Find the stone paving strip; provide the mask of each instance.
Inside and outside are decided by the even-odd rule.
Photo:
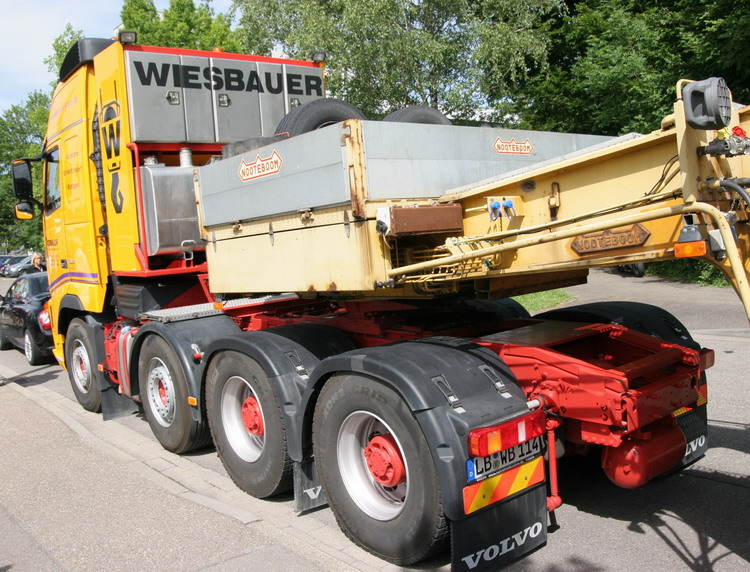
[[[158,443],[114,421],[104,421],[101,415],[86,411],[70,399],[40,385],[23,386],[11,382],[16,380],[0,380],[54,415],[72,430],[86,443],[122,462],[171,494],[203,506],[248,525],[261,522],[263,527],[274,527],[281,543],[287,538],[294,543],[301,541],[312,550],[319,551],[336,559],[339,569],[369,571],[395,571],[404,569],[385,562],[354,545],[341,531],[313,518],[295,515],[290,503],[267,501],[256,499],[239,490],[229,477],[203,467],[185,457],[166,451]]]

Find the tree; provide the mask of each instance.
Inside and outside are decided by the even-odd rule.
[[[545,66],[530,71],[530,81],[520,89],[515,108],[521,126],[537,129],[583,132],[616,135],[631,131],[647,132],[658,128],[662,117],[672,112],[676,81],[682,78],[699,79],[719,75],[725,77],[738,101],[750,102],[750,73],[745,65],[745,46],[750,37],[748,0],[680,0],[673,2],[658,0],[589,0],[585,2],[569,1],[568,15],[550,20],[550,48]]]
[[[121,16],[124,29],[138,32],[138,43],[149,45],[207,50],[220,47],[228,51],[240,51],[240,44],[228,18],[222,14],[215,15],[210,0],[202,0],[198,6],[191,0],[170,0],[169,7],[162,14],[158,13],[152,0],[125,0],[121,12]]]
[[[47,66],[48,70],[55,75],[54,79],[51,83],[52,88],[56,87],[59,79],[59,71],[65,57],[72,46],[84,36],[82,30],[75,30],[69,22],[65,28],[62,34],[56,37],[52,42],[53,53],[43,60]]]
[[[369,115],[377,117],[395,109],[414,104],[430,105],[455,118],[468,119],[477,116],[477,111],[502,103],[513,93],[515,84],[523,79],[530,64],[542,67],[545,61],[547,41],[540,25],[544,17],[561,10],[561,2],[554,0],[531,0],[521,4],[510,0],[235,0],[235,7],[239,10],[245,51],[268,56],[274,50],[280,50],[292,57],[308,59],[313,51],[326,51],[328,58],[327,88],[332,95],[356,105]]]
[[[18,158],[38,156],[42,148],[50,99],[48,95],[36,90],[20,105],[15,105],[5,111],[0,119],[0,162],[4,176],[0,180],[0,245],[0,249],[7,252],[24,249],[42,250],[43,244],[41,229],[41,216],[31,221],[17,221],[12,211],[16,201],[12,191],[12,181],[9,175],[11,161]],[[35,181],[38,186],[41,180],[41,169],[35,168]]]
[[[673,28],[679,20],[679,14],[658,2],[638,2],[630,0],[596,1],[573,3],[568,15],[553,24],[550,36],[552,46],[546,67],[532,72],[530,82],[521,90],[516,109],[522,126],[540,129],[617,135],[631,131],[650,131],[658,127],[661,118],[671,112],[675,82],[680,76],[680,50],[670,39]]]

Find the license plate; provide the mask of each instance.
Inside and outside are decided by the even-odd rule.
[[[542,454],[544,445],[543,436],[539,436],[508,449],[499,452],[485,457],[472,458],[467,461],[467,478],[468,482],[476,482],[498,474],[523,463],[537,456]]]

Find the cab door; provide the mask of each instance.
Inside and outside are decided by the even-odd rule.
[[[49,148],[45,154],[44,173],[43,218],[45,243],[46,261],[51,293],[61,286],[64,279],[63,275],[67,269],[65,249],[65,234],[64,213],[62,207],[62,195],[60,165],[60,148],[55,144]]]

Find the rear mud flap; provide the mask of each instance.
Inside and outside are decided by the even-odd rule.
[[[707,405],[703,404],[689,411],[680,414],[676,416],[676,421],[678,426],[684,434],[687,442],[686,451],[685,455],[680,463],[676,468],[678,470],[691,464],[705,455],[708,449],[707,428]]]
[[[521,495],[504,502],[493,505],[464,520],[451,523],[451,568],[453,572],[460,571],[483,572],[494,571],[503,565],[517,559],[546,544],[547,532],[546,488],[543,483]]]
[[[139,409],[139,405],[130,398],[119,393],[118,386],[104,379],[100,372],[96,372],[96,375],[99,380],[103,421],[107,421],[124,417],[137,413]]]

